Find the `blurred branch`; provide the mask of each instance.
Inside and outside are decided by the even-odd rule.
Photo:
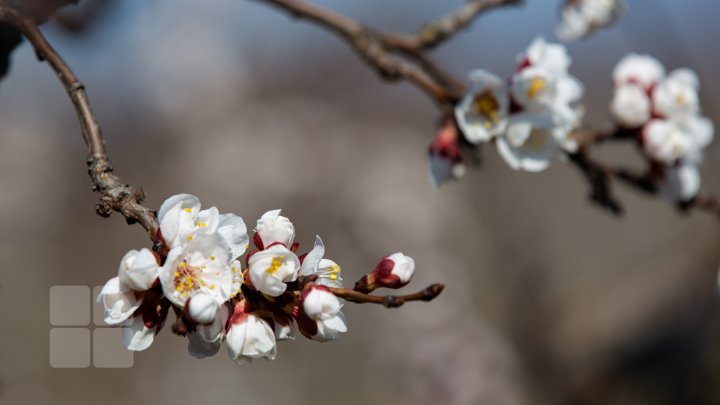
[[[369,28],[355,20],[313,4],[300,0],[257,0],[281,9],[298,18],[303,18],[313,22],[345,39],[361,57],[385,79],[395,81],[403,79],[411,82],[431,97],[439,106],[449,108],[461,98],[465,90],[463,84],[448,73],[427,55],[426,51],[435,47],[467,26],[483,12],[497,6],[521,3],[520,0],[472,0],[452,14],[448,15],[428,24],[415,35],[401,35],[382,32]]]
[[[579,147],[576,153],[568,154],[569,161],[579,169],[590,185],[590,200],[616,214],[623,214],[623,207],[614,195],[611,185],[611,179],[615,178],[634,189],[649,195],[659,196],[657,164],[644,154],[640,156],[645,160],[647,171],[641,172],[623,167],[607,165],[591,158],[589,154],[589,148],[605,142],[615,140],[637,140],[637,134],[635,130],[614,129],[609,131],[594,131],[580,130],[574,134],[578,142]],[[712,213],[720,217],[720,199],[707,193],[700,193],[691,200],[678,203],[678,208],[682,211],[689,211],[695,209]]]
[[[388,308],[398,307],[407,302],[416,301],[431,301],[441,293],[444,288],[443,284],[436,283],[431,285],[420,291],[406,295],[398,296],[390,295],[384,296],[368,294],[346,288],[334,288],[330,287],[329,290],[335,295],[346,300],[356,303],[371,303],[380,304]]]
[[[409,52],[419,52],[432,49],[449,39],[460,31],[469,27],[472,22],[484,12],[500,6],[516,5],[520,4],[524,0],[468,0],[464,5],[460,7],[452,13],[437,19],[427,24],[417,33],[411,36],[400,36],[393,38],[397,47],[407,50]]]
[[[34,20],[0,1],[0,21],[17,28],[32,45],[39,60],[47,62],[56,73],[76,110],[81,126],[84,139],[89,151],[88,165],[94,191],[101,193],[100,201],[95,205],[99,215],[107,217],[114,211],[120,212],[126,219],[128,223],[139,223],[147,230],[153,242],[158,242],[156,212],[140,204],[144,198],[144,190],[123,183],[113,172],[113,168],[107,156],[100,127],[92,111],[83,85],[65,62],[46,40]]]

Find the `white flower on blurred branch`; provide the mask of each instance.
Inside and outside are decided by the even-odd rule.
[[[659,190],[662,196],[673,202],[690,200],[698,193],[700,186],[700,176],[698,168],[702,161],[702,151],[712,142],[714,135],[714,125],[710,120],[700,115],[699,88],[699,80],[694,71],[687,69],[677,69],[666,75],[664,66],[653,57],[646,55],[630,54],[621,60],[615,68],[613,74],[613,81],[616,87],[610,106],[611,115],[620,127],[637,131],[643,150],[656,166],[655,175],[659,180]]]
[[[598,29],[610,25],[624,12],[625,8],[624,2],[620,0],[566,0],[561,11],[561,19],[556,29],[556,34],[559,39],[563,41],[571,41],[586,37]]]
[[[577,149],[577,142],[571,137],[572,132],[580,123],[583,112],[579,102],[584,92],[582,84],[567,71],[571,61],[563,45],[549,43],[540,37],[533,41],[524,54],[520,55],[517,69],[507,82],[494,75],[484,71],[474,71],[470,75],[473,86],[456,108],[455,115],[459,129],[470,144],[495,141],[500,154],[512,169],[536,172],[546,169],[562,151],[573,152]]]
[[[347,323],[341,311],[341,297],[358,302],[373,302],[395,307],[407,301],[434,299],[443,288],[440,284],[406,297],[386,297],[369,295],[362,291],[343,289],[339,264],[324,258],[325,246],[318,235],[310,252],[298,257],[294,225],[277,210],[267,212],[258,221],[254,241],[256,246],[246,257],[247,269],[243,270],[238,256],[247,250],[249,241],[243,220],[233,214],[219,214],[215,207],[203,210],[197,197],[182,193],[165,200],[158,214],[160,226],[158,233],[163,245],[154,252],[147,249],[129,251],[122,259],[117,276],[108,281],[97,298],[105,307],[105,319],[107,324],[124,326],[123,340],[129,350],[143,350],[150,346],[172,308],[178,319],[172,326],[173,332],[188,337],[188,353],[201,359],[216,354],[225,340],[231,358],[240,364],[256,358],[274,359],[276,355],[276,341],[294,338],[295,324],[304,336],[317,341],[334,340],[347,331]],[[394,254],[383,260],[380,273],[377,269],[370,273],[379,275],[377,287],[397,288],[408,284],[414,271],[414,260],[401,254]]]

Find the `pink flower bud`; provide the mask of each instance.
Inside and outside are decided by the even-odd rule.
[[[395,253],[382,259],[375,269],[374,269],[355,284],[355,290],[366,293],[370,292],[380,287],[396,289],[407,285],[413,276],[415,268],[415,264],[412,258],[401,253]]]

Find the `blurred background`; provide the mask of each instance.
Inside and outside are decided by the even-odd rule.
[[[262,212],[280,207],[295,222],[299,242],[307,248],[318,233],[350,284],[373,267],[381,256],[400,250],[418,262],[415,289],[439,280],[448,287],[433,303],[415,303],[390,311],[378,306],[345,305],[351,331],[339,341],[321,344],[304,339],[280,343],[277,360],[237,367],[222,350],[216,357],[199,361],[186,354],[186,341],[165,328],[149,350],[136,354],[132,369],[54,369],[48,364],[49,288],[54,285],[101,285],[114,274],[124,252],[149,244],[143,231],[117,216],[98,218],[85,164],[86,151],[71,104],[50,68],[37,62],[27,43],[16,50],[11,73],[0,85],[0,325],[0,404],[152,403],[317,404],[720,404],[720,305],[716,284],[720,235],[717,218],[705,213],[680,214],[667,204],[615,185],[627,215],[616,218],[588,203],[586,184],[575,169],[558,162],[541,174],[513,173],[491,148],[486,148],[482,166],[459,181],[435,191],[427,176],[426,149],[435,132],[438,115],[433,103],[410,84],[384,84],[342,41],[320,28],[253,1],[129,0],[84,0],[42,28],[84,83],[104,131],[111,160],[124,181],[146,188],[148,206],[157,207],[170,195],[182,192],[198,195],[205,205],[241,215],[251,228]],[[651,53],[669,68],[690,67],[700,73],[703,110],[719,124],[720,64],[715,45],[720,4],[712,0],[628,0],[629,12],[615,25],[569,47],[573,73],[586,84],[587,126],[609,127],[610,72],[627,52]],[[434,54],[457,77],[479,66],[505,76],[515,65],[515,58],[538,34],[552,40],[560,1],[528,0],[525,5],[490,12]],[[320,3],[381,29],[408,32],[460,5],[461,1],[316,0]],[[710,146],[703,169],[703,189],[718,193],[718,145]],[[598,154],[608,161],[638,163],[631,147],[605,147]]]

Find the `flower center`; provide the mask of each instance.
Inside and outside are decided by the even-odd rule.
[[[329,275],[326,277],[331,280],[336,280],[338,279],[338,275],[341,270],[340,266],[336,264],[332,264],[334,265],[331,265],[328,271]]]
[[[196,276],[199,272],[198,270],[188,265],[186,260],[179,264],[174,273],[174,282],[176,290],[183,296],[187,296],[188,292],[199,288],[201,280]]]
[[[266,270],[266,273],[271,274],[275,274],[282,265],[283,261],[281,256],[274,256],[270,265]]]
[[[530,84],[527,90],[527,95],[529,99],[534,100],[537,98],[538,94],[542,92],[547,86],[547,81],[537,76],[536,76],[531,79]]]
[[[688,102],[685,96],[681,93],[677,93],[675,97],[675,101],[677,105],[683,106],[687,104],[688,104]]]
[[[547,136],[541,131],[533,130],[531,134],[526,142],[531,149],[536,152],[540,150],[546,144],[547,140]]]
[[[497,123],[499,120],[498,112],[499,108],[499,102],[489,89],[475,96],[472,105],[473,111],[477,114],[487,117],[491,121],[484,123],[488,129],[493,123]]]

